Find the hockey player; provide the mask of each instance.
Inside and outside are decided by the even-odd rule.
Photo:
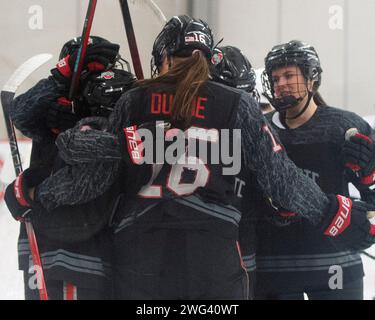
[[[231,46],[217,47],[211,60],[214,65],[211,75],[213,80],[231,87],[243,90],[259,101],[259,105],[261,108],[261,97],[256,87],[257,81],[255,72],[246,56],[238,48]],[[244,265],[248,273],[249,283],[249,298],[253,300],[255,287],[256,265],[256,259],[255,246],[256,242],[255,223],[255,214],[244,214],[239,225],[239,236],[242,252]],[[241,211],[244,213],[252,213],[256,211],[254,205],[263,200],[262,194],[255,190],[255,183],[248,183],[244,186],[239,182],[235,191],[237,195],[243,198]],[[258,202],[253,200],[259,198]],[[248,199],[253,199],[250,201],[245,201]],[[250,176],[247,180],[251,180]]]
[[[318,93],[322,70],[317,52],[312,46],[299,41],[292,41],[273,47],[265,59],[264,85],[266,93],[276,111],[266,115],[272,127],[278,134],[290,159],[311,179],[319,185],[325,193],[348,195],[348,181],[353,182],[361,192],[362,199],[374,203],[374,193],[372,189],[375,166],[375,156],[374,133],[366,122],[356,114],[326,105]],[[363,270],[361,258],[357,249],[363,249],[369,246],[373,241],[370,234],[375,235],[374,225],[368,225],[369,240],[357,244],[356,234],[346,245],[341,246],[305,220],[301,220],[281,228],[266,219],[261,219],[258,226],[257,269],[257,286],[256,295],[258,299],[303,299],[305,292],[309,299],[363,299]],[[279,207],[279,213],[289,216],[299,211],[293,213],[274,202],[274,206]],[[274,207],[263,208],[261,214],[265,212],[276,212]],[[352,134],[345,134],[351,128],[357,128],[348,132]]]
[[[113,68],[119,59],[118,52],[120,47],[100,37],[91,36],[81,78],[79,95],[74,98],[74,102],[67,99],[70,84],[72,67],[79,48],[80,38],[76,38],[67,42],[61,50],[59,63],[51,71],[51,76],[42,80],[31,89],[14,100],[10,113],[15,126],[24,134],[33,139],[33,145],[30,168],[20,176],[39,182],[65,165],[57,155],[55,141],[57,134],[75,125],[78,120],[87,116],[98,116],[107,117],[121,94],[132,86],[135,77],[127,71]],[[34,222],[48,293],[50,299],[105,299],[111,297],[111,279],[110,248],[108,236],[105,231],[99,231],[110,212],[111,203],[105,194],[94,202],[75,207],[67,206],[48,213],[40,224],[35,218]],[[24,225],[22,224],[18,243],[19,267],[24,273],[25,295],[26,300],[39,298],[38,291],[35,281],[35,271],[32,267],[29,246]],[[77,228],[80,222],[89,225],[95,223],[95,230],[86,235],[83,229]],[[67,228],[78,236],[80,241],[65,241]],[[6,199],[8,206],[12,209],[13,193],[10,187]],[[69,189],[66,182],[69,176],[60,176],[60,183]],[[103,218],[94,219],[94,212]],[[38,211],[46,211],[41,206]]]
[[[250,62],[246,56],[242,54],[241,50],[233,46],[225,46],[221,47],[215,48],[211,61],[214,66],[211,71],[212,79],[217,82],[239,89],[241,89],[255,96],[254,92],[256,84],[256,74]]]
[[[330,235],[338,242],[343,242],[355,232],[358,236],[358,242],[367,237],[369,232],[360,228],[370,225],[367,219],[367,207],[361,203],[353,203],[347,198],[328,197],[289,160],[278,140],[273,134],[254,100],[249,94],[209,81],[209,60],[212,56],[213,40],[210,28],[203,21],[184,16],[177,16],[168,21],[154,43],[152,68],[155,78],[138,83],[139,87],[127,92],[120,98],[103,132],[92,120],[88,125],[80,125],[61,134],[58,139],[59,151],[68,163],[84,163],[105,180],[115,179],[118,169],[124,167],[130,180],[145,174],[152,179],[140,191],[129,189],[129,184],[123,186],[125,197],[118,205],[112,224],[114,229],[114,281],[116,298],[126,299],[248,299],[247,274],[242,262],[238,242],[238,228],[241,218],[241,197],[233,193],[234,186],[249,182],[246,175],[254,175],[260,190],[286,208],[308,219],[324,232],[336,227],[338,232]],[[141,137],[147,136],[142,127],[156,133],[156,145],[160,137],[168,143],[186,135],[194,140],[204,139],[225,148],[229,147],[241,160],[239,171],[227,171],[229,163],[220,158],[218,164],[209,159],[205,163],[203,150],[188,149],[188,162],[178,162],[186,157],[174,158],[174,152],[160,159],[142,164],[142,159],[151,149],[146,138],[143,143]],[[240,130],[241,141],[229,139],[227,145],[220,132],[221,128],[237,137],[235,129]],[[336,224],[337,216],[345,209],[352,221],[340,226]],[[11,211],[16,218],[31,211],[20,203]],[[30,204],[31,209],[40,201],[37,188]],[[96,143],[102,139],[107,142],[96,149]],[[91,194],[86,194],[79,201],[90,200]],[[35,184],[28,185],[25,181],[25,190],[30,190]],[[168,123],[154,125],[156,120],[163,120]],[[108,185],[99,185],[103,192],[107,191]],[[105,158],[106,167],[99,166]],[[173,151],[179,151],[178,143]]]

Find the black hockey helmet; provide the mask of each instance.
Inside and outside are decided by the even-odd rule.
[[[113,109],[116,103],[122,94],[128,90],[131,89],[136,79],[134,75],[127,71],[119,69],[113,69],[103,72],[96,72],[88,75],[83,84],[82,99],[84,104],[90,108],[90,115],[107,116]]]
[[[265,96],[277,110],[282,111],[287,109],[299,103],[299,99],[288,97],[281,99],[275,99],[274,94],[274,85],[272,77],[272,71],[279,68],[294,65],[299,67],[306,81],[311,80],[315,81],[312,90],[308,92],[312,97],[318,89],[321,83],[321,76],[322,70],[319,57],[315,49],[310,45],[297,40],[293,40],[284,44],[274,46],[265,58],[265,70],[262,76],[263,77],[262,82]]]
[[[256,76],[255,72],[246,56],[244,56],[238,47],[231,46],[222,46],[214,49],[213,56],[211,60],[214,66],[211,73],[213,80],[235,88],[241,89],[252,94],[256,85]]]
[[[213,36],[210,28],[207,23],[202,20],[193,18],[186,15],[179,15],[172,18],[167,22],[162,30],[157,37],[153,45],[151,65],[151,73],[153,77],[158,72],[165,56],[181,56],[183,57],[191,55],[192,50],[197,49],[201,50],[205,54],[208,59],[211,59],[213,47]]]
[[[59,60],[60,60],[69,54],[70,54],[75,50],[79,48],[81,41],[81,37],[76,37],[66,42],[63,46],[60,52],[59,56]],[[90,36],[89,39],[89,45],[92,45],[100,43],[105,43],[105,42],[109,43],[109,41],[101,37],[97,36]]]

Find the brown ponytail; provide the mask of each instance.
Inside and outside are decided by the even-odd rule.
[[[151,79],[144,80],[137,82],[141,86],[159,86],[174,89],[175,94],[173,101],[171,119],[174,124],[179,124],[186,128],[190,125],[192,117],[192,111],[200,88],[209,78],[209,67],[208,60],[201,51],[196,51],[191,56],[191,50],[188,57],[181,57],[175,56],[172,58],[174,63],[167,73],[161,76]]]

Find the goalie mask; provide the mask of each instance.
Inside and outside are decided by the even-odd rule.
[[[308,99],[306,104],[303,109],[295,118],[299,116],[306,110],[311,99],[317,91],[321,82],[321,74],[322,70],[320,65],[320,61],[317,53],[313,47],[300,41],[294,40],[287,43],[275,46],[272,49],[265,58],[265,70],[262,75],[263,93],[278,112],[284,112],[288,109],[297,105],[308,95]],[[275,93],[275,86],[278,79],[273,74],[274,71],[281,68],[295,67],[295,73],[301,72],[305,82],[297,85],[304,85],[306,94],[302,96],[291,93],[286,95],[278,96]],[[314,81],[312,87],[307,83],[312,81]]]
[[[114,69],[103,72],[95,73],[91,74],[84,80],[82,96],[83,104],[89,107],[91,116],[108,116],[113,109],[116,103],[122,94],[128,90],[131,89],[136,79],[133,74],[127,71],[118,69]]]
[[[151,74],[153,78],[158,73],[165,57],[175,56],[184,57],[189,57],[194,49],[199,49],[205,54],[208,59],[211,59],[213,47],[213,35],[207,23],[199,19],[192,18],[186,15],[182,15],[178,16],[175,16],[168,21],[157,37],[153,45],[151,65]]]
[[[213,80],[235,88],[241,89],[253,95],[256,84],[256,74],[249,61],[238,48],[231,46],[223,46],[215,49],[211,60],[214,66],[212,69],[212,76]]]

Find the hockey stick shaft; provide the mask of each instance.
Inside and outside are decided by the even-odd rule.
[[[159,19],[159,20],[163,26],[167,21],[167,19],[166,17],[160,8],[153,0],[146,0],[146,3],[149,7],[155,14]]]
[[[22,166],[14,127],[9,114],[9,109],[17,89],[26,78],[34,71],[50,59],[53,56],[49,54],[41,54],[31,58],[21,65],[14,73],[2,89],[0,97],[4,115],[4,120],[5,122],[10,145],[12,158],[16,175],[17,177],[22,171]],[[32,258],[37,276],[37,283],[41,300],[48,300],[48,296],[45,281],[43,270],[36,238],[33,227],[30,221],[25,221],[25,225],[31,252]]]
[[[68,97],[70,101],[74,98],[79,86],[79,80],[82,70],[89,40],[89,36],[91,31],[92,24],[96,7],[97,0],[90,0],[87,11],[82,33],[80,45],[76,61],[74,67],[71,84]]]
[[[125,27],[130,52],[133,64],[135,74],[138,80],[144,79],[144,76],[140,58],[138,49],[134,30],[130,13],[128,2],[127,0],[119,0]]]
[[[40,256],[38,245],[35,233],[32,223],[28,220],[26,220],[25,225],[29,243],[31,254],[32,252],[32,258],[37,277],[37,284],[39,292],[40,300],[49,300],[45,280],[44,274],[42,266],[42,262]]]
[[[360,252],[369,258],[373,260],[375,260],[375,256],[370,254],[365,251],[362,251]]]
[[[6,93],[8,92],[2,91],[1,94],[1,100],[3,109],[4,119],[5,123],[10,146],[11,155],[14,166],[16,176],[18,176],[22,171],[21,159],[20,157],[15,130],[13,125],[10,119],[8,108],[9,107],[6,107],[10,105],[13,98],[13,95],[9,94]]]
[[[30,250],[34,266],[37,276],[37,285],[39,290],[40,300],[48,300],[48,295],[41,261],[37,242],[34,230],[32,224],[29,220],[25,220],[25,225],[29,243],[30,247]],[[4,98],[5,94],[3,90],[1,93],[2,97],[2,102],[4,114],[4,118],[6,125],[11,151],[14,166],[16,175],[17,177],[22,171],[22,166],[14,127],[10,119],[7,106],[10,106],[11,99]],[[8,102],[10,104],[5,104]]]

